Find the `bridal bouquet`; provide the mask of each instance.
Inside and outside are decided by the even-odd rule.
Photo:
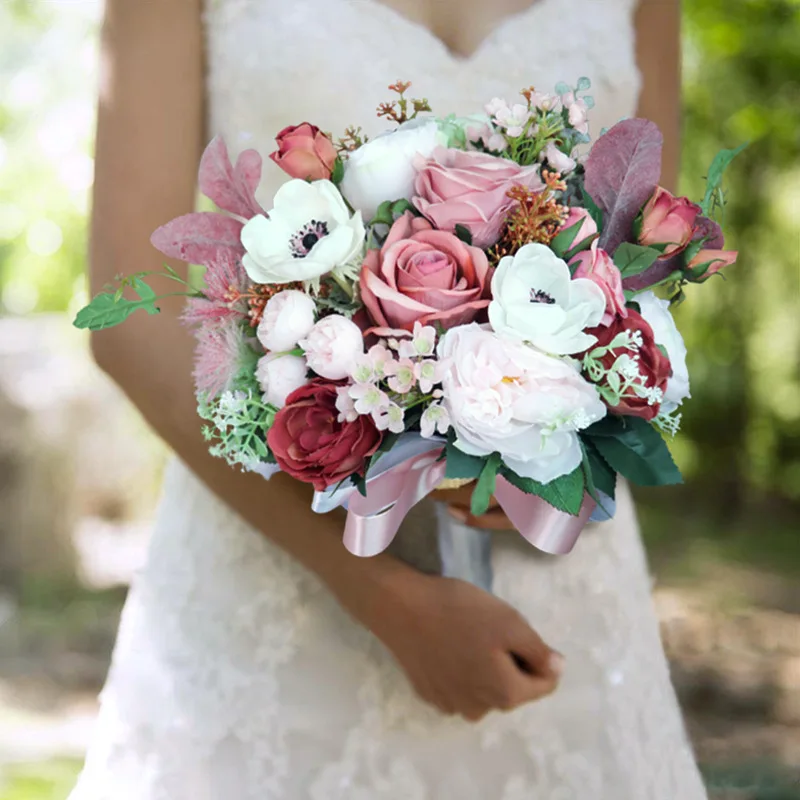
[[[626,119],[598,137],[584,159],[577,154],[588,143],[589,81],[582,78],[574,88],[559,84],[554,95],[525,90],[517,103],[494,98],[475,118],[432,117],[427,101],[407,98],[408,83],[391,85],[398,98],[377,109],[393,128],[371,140],[352,127],[338,143],[308,122],[282,130],[270,158],[289,175],[266,211],[255,197],[263,166],[259,153],[248,149],[232,164],[222,139],[212,140],[200,163],[199,187],[222,211],[193,213],[167,223],[153,234],[151,243],[165,255],[205,267],[205,287],[190,294],[185,318],[197,334],[196,381],[199,410],[213,454],[267,477],[278,469],[314,487],[315,511],[347,505],[346,546],[366,556],[386,548],[410,506],[447,481],[474,482],[472,512],[481,515],[494,495],[520,533],[548,552],[568,552],[595,507],[612,514],[616,474],[640,485],[676,484],[681,479],[664,439],[678,430],[680,405],[689,395],[686,349],[669,311],[690,283],[703,283],[735,260],[712,216],[722,205],[721,174],[737,151],[723,151],[710,167],[706,196],[699,205],[659,187],[662,139],[656,124],[642,119]],[[139,273],[94,298],[76,317],[77,326],[96,330],[120,323],[138,308],[156,314],[158,298]]]

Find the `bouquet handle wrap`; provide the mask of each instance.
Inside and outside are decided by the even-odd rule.
[[[444,478],[446,466],[439,450],[415,456],[367,480],[366,496],[356,493],[350,494],[347,502],[348,510],[343,543],[355,555],[367,557],[376,555],[386,549],[393,539],[408,511],[436,488]],[[586,494],[578,516],[574,516],[558,510],[539,497],[527,494],[516,488],[502,477],[498,475],[495,491],[496,499],[514,526],[528,542],[544,552],[551,554],[565,554],[570,552],[594,510],[596,503]]]

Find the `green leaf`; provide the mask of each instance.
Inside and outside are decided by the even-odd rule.
[[[619,245],[614,253],[613,259],[615,264],[619,269],[623,279],[634,277],[648,269],[659,258],[659,252],[653,248],[624,242]]]
[[[642,418],[627,416],[629,417],[608,417],[585,431],[586,435],[610,467],[634,484],[646,486],[673,485],[682,482],[681,474],[674,462],[663,438],[656,428]]]
[[[742,152],[750,143],[746,142],[734,149],[724,149],[717,153],[709,169],[707,177],[707,185],[704,198],[701,204],[702,214],[708,217],[711,213],[713,197],[716,191],[720,188],[724,174],[727,168],[736,156]]]
[[[455,229],[455,235],[462,241],[468,245],[472,245],[473,241],[472,234],[468,227],[462,224],[456,224]]]
[[[500,453],[493,453],[485,462],[471,497],[471,512],[473,516],[480,516],[486,513],[488,509],[492,495],[494,494],[497,474],[502,463]]]
[[[383,224],[390,226],[394,223],[394,218],[392,212],[393,201],[385,201],[379,205],[373,218],[370,222],[370,225]]]
[[[581,444],[584,452],[585,467],[591,472],[592,483],[596,489],[608,496],[613,500],[615,496],[616,482],[616,471],[604,460],[591,440],[582,440]],[[587,486],[589,482],[587,478]]]
[[[337,157],[332,171],[331,180],[335,185],[339,185],[343,179],[344,173],[344,163],[341,157]]]
[[[392,206],[392,211],[393,215],[398,217],[407,211],[411,211],[413,214],[418,215],[418,212],[411,202],[404,198],[394,202]]]
[[[573,245],[579,231],[583,224],[583,220],[580,220],[568,228],[561,231],[554,237],[550,244],[550,248],[559,258],[563,258]]]
[[[446,464],[446,470],[445,477],[449,479],[477,479],[481,473],[486,462],[486,458],[466,454],[458,448],[453,440],[449,440],[445,446]]]
[[[585,480],[581,466],[572,472],[546,484],[543,484],[532,479],[519,476],[508,467],[503,464],[500,474],[513,485],[525,493],[535,495],[540,497],[558,510],[577,516],[580,510],[585,492]]]
[[[139,278],[134,278],[131,285],[140,300],[131,300],[122,296],[119,292],[113,293],[101,293],[94,297],[90,303],[78,312],[73,323],[75,327],[95,331],[113,327],[124,322],[136,309],[144,309],[149,314],[157,314],[160,310],[154,305],[158,299],[154,291]]]
[[[584,188],[582,191],[584,207],[589,213],[600,232],[603,228],[604,219],[602,210],[597,205],[593,199]]]

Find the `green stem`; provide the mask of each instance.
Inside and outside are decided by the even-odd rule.
[[[352,300],[354,297],[353,289],[341,276],[337,275],[335,271],[333,271],[329,274],[334,281],[342,290],[346,294],[348,298]]]

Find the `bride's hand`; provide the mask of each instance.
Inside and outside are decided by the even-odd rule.
[[[564,658],[547,646],[519,613],[503,601],[466,582],[416,573],[414,578],[404,578],[405,591],[390,590],[379,599],[381,607],[378,618],[370,627],[394,655],[420,697],[446,713],[459,714],[469,720],[478,720],[491,710],[509,710],[545,696],[556,690]]]

